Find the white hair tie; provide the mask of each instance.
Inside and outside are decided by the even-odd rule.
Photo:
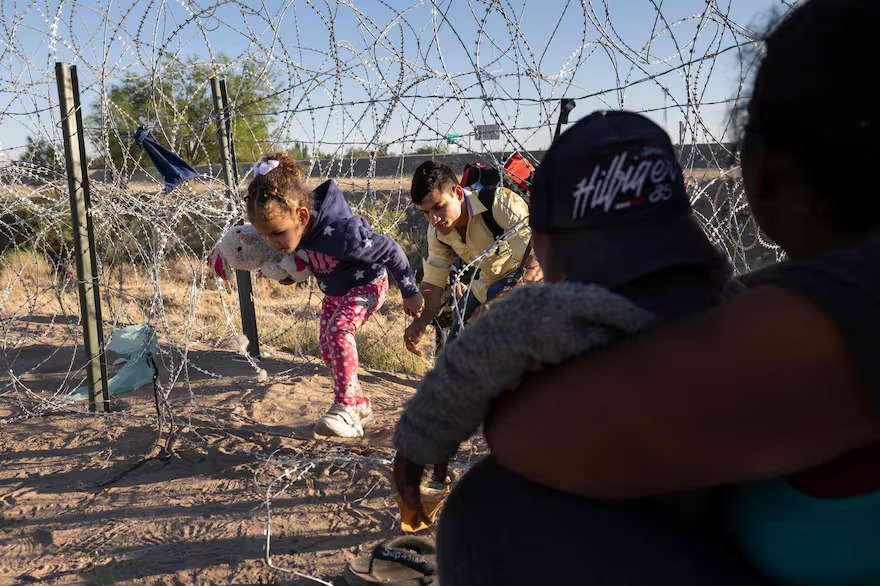
[[[259,175],[265,175],[269,172],[278,167],[280,164],[278,160],[270,159],[265,161],[261,161],[255,164],[252,169],[255,177]]]

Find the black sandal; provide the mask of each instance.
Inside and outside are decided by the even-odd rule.
[[[438,584],[436,572],[436,551],[434,545],[422,538],[411,536],[400,536],[388,540],[377,545],[373,550],[371,555],[352,560],[345,569],[345,580],[352,586],[380,584],[388,586],[421,586]]]

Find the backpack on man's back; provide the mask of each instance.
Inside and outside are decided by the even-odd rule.
[[[484,214],[484,222],[496,240],[505,232],[496,222],[492,213],[496,191],[498,187],[504,187],[516,193],[528,203],[529,188],[535,168],[521,153],[514,153],[505,161],[502,172],[496,167],[479,163],[470,163],[465,166],[460,183],[461,186],[476,192],[479,200],[485,206],[489,213]]]

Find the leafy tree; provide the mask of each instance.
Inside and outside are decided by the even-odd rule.
[[[169,57],[163,58],[152,75],[128,75],[109,89],[106,99],[94,105],[87,119],[87,126],[91,128],[90,138],[101,154],[117,168],[126,168],[132,159],[143,165],[147,155],[132,141],[134,130],[141,125],[159,127],[154,133],[160,141],[193,165],[220,161],[210,80],[214,76],[225,79],[229,94],[229,105],[233,113],[232,134],[237,160],[244,161],[258,160],[271,145],[270,128],[275,121],[274,113],[282,99],[272,91],[274,72],[255,59],[234,68],[227,57],[221,55],[214,64],[191,57],[182,61]]]
[[[449,151],[445,144],[439,144],[437,145],[426,145],[419,148],[415,151],[415,154],[445,154]]]
[[[36,138],[29,136],[24,151],[19,160],[32,163],[48,169],[59,170],[64,168],[64,157],[63,148],[59,145],[54,144],[46,138]]]
[[[356,147],[352,147],[347,150],[345,156],[349,158],[367,158],[371,157],[374,150],[377,157],[389,156],[390,150],[388,144],[380,144],[375,147],[368,148]]]
[[[348,158],[355,158],[353,159],[362,158],[370,158],[370,153],[367,149],[351,147],[346,151],[345,156]]]
[[[294,141],[293,145],[288,151],[288,155],[297,160],[309,160],[309,149],[308,145],[304,142],[298,141]]]

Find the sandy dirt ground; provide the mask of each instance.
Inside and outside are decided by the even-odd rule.
[[[0,584],[316,584],[292,571],[335,584],[345,584],[342,574],[348,559],[368,553],[376,543],[401,532],[389,477],[390,439],[394,423],[417,384],[418,376],[361,370],[361,379],[379,420],[364,439],[352,440],[315,440],[310,426],[332,402],[328,372],[322,364],[289,356],[269,347],[261,364],[269,379],[260,383],[253,367],[232,351],[188,348],[188,382],[166,350],[160,375],[160,389],[168,390],[170,377],[176,380],[159,412],[152,384],[114,399],[112,414],[89,415],[81,404],[66,409],[46,411],[44,399],[66,379],[79,358],[71,356],[73,345],[52,344],[51,328],[61,328],[57,317],[46,320],[40,346],[22,347],[15,370],[28,373],[0,395]],[[484,447],[468,443],[459,457],[465,466]]]

